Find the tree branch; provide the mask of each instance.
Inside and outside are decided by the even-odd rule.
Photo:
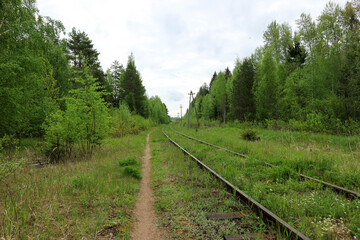
[[[10,29],[7,30],[2,33],[0,33],[0,37],[4,34],[10,31],[8,30]]]

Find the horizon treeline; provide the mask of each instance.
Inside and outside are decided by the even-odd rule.
[[[18,138],[33,136],[40,137],[46,135],[48,131],[54,131],[60,128],[59,121],[70,125],[74,128],[86,128],[88,132],[84,134],[85,138],[89,138],[90,131],[96,131],[90,126],[98,124],[98,119],[94,119],[99,115],[99,119],[110,117],[112,112],[120,108],[124,111],[128,111],[133,115],[139,115],[145,119],[150,119],[155,124],[168,123],[170,119],[165,105],[157,96],[149,98],[143,85],[140,73],[136,68],[134,55],[130,54],[126,67],[115,60],[108,70],[104,72],[98,59],[99,53],[86,33],[73,28],[67,36],[63,24],[59,21],[40,15],[36,5],[36,0],[5,0],[0,2],[0,137],[7,135],[14,135]],[[110,129],[112,123],[110,118]]]
[[[345,4],[344,9],[332,2],[327,3],[320,16],[314,20],[310,15],[303,13],[296,22],[297,28],[294,32],[288,23],[279,24],[276,20],[269,24],[263,35],[264,45],[257,48],[251,56],[243,59],[236,59],[234,68],[231,72],[228,67],[224,71],[214,72],[209,85],[205,83],[200,87],[193,104],[195,104],[201,118],[209,120],[218,120],[222,122],[233,121],[254,121],[272,125],[277,124],[290,126],[294,129],[299,130],[342,132],[351,129],[358,129],[360,117],[360,37],[359,33],[360,23],[360,0],[354,0]]]

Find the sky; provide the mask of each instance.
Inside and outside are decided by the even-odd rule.
[[[96,48],[100,53],[99,58],[102,67],[105,72],[116,59],[126,67],[128,57],[132,52],[135,57],[135,63],[140,74],[148,96],[159,96],[168,108],[170,116],[177,117],[180,113],[181,104],[183,116],[188,106],[190,91],[197,92],[203,83],[209,84],[214,71],[218,72],[224,70],[227,66],[232,72],[236,58],[242,59],[251,55],[255,49],[263,44],[262,36],[268,25],[275,20],[279,23],[287,23],[296,31],[296,21],[302,13],[311,14],[314,20],[320,15],[328,0],[178,0],[37,0],[37,5],[41,15],[62,21],[68,34],[74,26],[78,30],[86,32]],[[347,0],[332,1],[338,3],[343,8]]]

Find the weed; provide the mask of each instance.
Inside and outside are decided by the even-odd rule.
[[[102,149],[94,153],[92,158],[82,161],[68,161],[62,164],[50,165],[41,168],[33,167],[21,167],[14,174],[8,175],[4,181],[0,181],[0,239],[88,239],[92,238],[113,239],[128,239],[132,221],[132,212],[139,189],[139,181],[133,177],[120,173],[113,168],[118,165],[120,155],[127,159],[131,157],[135,159],[141,158],[146,141],[146,134],[119,138],[109,138],[103,140]],[[121,223],[120,225],[113,224],[111,229],[105,229],[107,223]]]
[[[124,166],[124,173],[129,176],[133,177],[137,179],[141,179],[142,178],[141,174],[139,170],[134,168],[135,167],[130,166],[126,166],[125,168]]]
[[[132,158],[128,158],[124,160],[120,160],[119,162],[119,165],[123,167],[125,166],[136,165],[138,163],[136,159]]]
[[[257,131],[254,129],[246,129],[242,131],[241,135],[242,139],[249,141],[257,141],[261,139],[257,136]]]

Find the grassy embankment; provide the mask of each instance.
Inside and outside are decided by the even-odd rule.
[[[138,162],[129,161],[133,168],[140,169],[140,161],[144,149],[146,135],[142,134],[104,140],[100,149],[95,153],[91,159],[74,159],[65,163],[50,165],[41,168],[37,167],[22,167],[13,174],[9,176],[0,183],[0,238],[11,239],[87,239],[115,237],[119,239],[127,239],[130,233],[131,221],[131,214],[139,187],[139,180],[130,174],[136,173],[131,167],[126,170],[124,166],[120,166],[119,162],[129,159],[134,159]]]
[[[229,153],[196,143],[168,130],[172,137],[196,156],[222,175],[231,182],[294,226],[312,239],[321,239],[338,238],[347,239],[360,237],[360,203],[359,199],[351,201],[329,189],[322,190],[322,186],[309,181],[299,181],[296,172],[300,172],[315,177],[358,191],[360,187],[359,137],[345,137],[305,133],[279,132],[264,130],[258,130],[261,141],[251,142],[240,139],[241,129],[231,128],[206,128],[198,131],[191,129],[176,127],[176,129],[192,136],[227,148],[248,155],[248,159],[242,159]],[[282,167],[272,169],[262,165],[265,161]]]
[[[194,161],[187,157],[178,149],[173,146],[162,133],[159,128],[151,134],[153,181],[153,187],[155,191],[156,204],[156,210],[159,215],[159,224],[166,228],[170,232],[173,239],[223,239],[223,235],[236,234],[260,233],[259,238],[264,231],[266,235],[272,234],[267,229],[263,222],[253,213],[242,206],[233,196],[226,191],[224,187],[209,174],[198,167]],[[245,215],[240,221],[226,220],[217,221],[211,220],[207,220],[205,214],[208,213],[229,212],[240,211]]]

